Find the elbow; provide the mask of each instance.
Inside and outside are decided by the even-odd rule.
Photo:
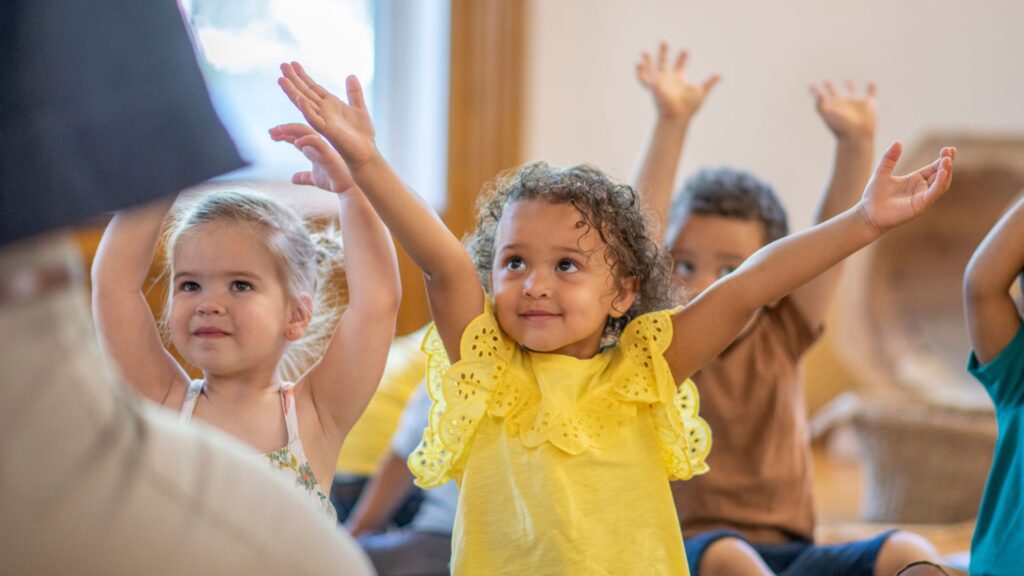
[[[974,266],[972,261],[968,266],[964,276],[962,288],[964,304],[969,307],[995,298],[1005,298],[1009,292],[1012,282],[1002,282],[991,274],[986,272],[980,267]]]

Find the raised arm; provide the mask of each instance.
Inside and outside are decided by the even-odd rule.
[[[853,82],[848,82],[845,95],[839,91],[831,81],[819,86],[810,86],[818,113],[835,137],[835,151],[831,176],[819,205],[815,222],[821,223],[841,213],[855,204],[871,176],[876,122],[876,107],[875,86],[869,82],[861,95]],[[791,298],[810,326],[820,326],[824,321],[828,308],[838,286],[841,274],[841,264],[830,269],[795,291]]]
[[[1014,281],[1019,278],[1024,267],[1024,197],[1020,196],[1000,219],[979,245],[968,264],[964,279],[964,303],[967,327],[972,346],[979,361],[983,364],[990,362],[1004,349],[1020,328],[1021,318],[1009,292]]]
[[[473,263],[461,244],[426,202],[405,185],[380,154],[375,145],[373,126],[364,101],[361,87],[354,75],[347,78],[348,104],[343,102],[313,81],[297,63],[281,65],[284,76],[278,82],[312,127],[324,135],[345,160],[354,178],[384,222],[424,273],[432,315],[452,363],[459,359],[459,343],[463,331],[470,321],[484,310],[483,296]]]
[[[686,79],[684,74],[688,53],[684,50],[678,53],[673,63],[669,64],[667,43],[661,42],[656,58],[645,52],[636,67],[637,80],[650,91],[655,101],[657,116],[635,183],[636,190],[645,198],[648,208],[655,213],[658,224],[652,232],[652,238],[659,243],[663,241],[675,179],[690,122],[707,96],[720,79],[719,74],[712,75],[699,84],[693,83]]]
[[[322,356],[299,380],[298,385],[308,387],[323,430],[336,440],[343,439],[362,413],[379,383],[392,341],[401,292],[396,255],[388,232],[362,192],[355,184],[344,161],[330,145],[310,127],[302,124],[289,124],[271,129],[270,134],[276,140],[290,142],[312,162],[311,170],[297,173],[292,178],[294,183],[314,185],[336,193],[339,201],[341,233],[344,245],[348,303]]]
[[[716,282],[681,312],[673,316],[674,336],[666,355],[675,378],[679,383],[720,353],[744,326],[756,310],[785,296],[877,238],[887,230],[911,219],[922,212],[948,190],[951,180],[954,149],[945,147],[936,161],[906,176],[898,177],[892,174],[902,148],[897,141],[886,151],[860,201],[856,206],[823,223],[770,244],[751,256],[734,272]]]
[[[117,213],[104,232],[92,268],[92,303],[94,320],[103,347],[129,385],[143,396],[158,404],[164,404],[175,385],[187,385],[189,377],[165,348],[143,291],[158,242],[163,221],[175,199],[171,197],[154,203]]]

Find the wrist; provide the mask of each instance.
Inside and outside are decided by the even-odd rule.
[[[686,130],[694,115],[693,112],[671,112],[659,110],[657,121],[657,125],[676,130]]]
[[[386,162],[374,144],[371,151],[363,157],[358,159],[354,158],[351,161],[346,158],[346,162],[355,182],[352,187],[358,186],[360,180],[387,166]]]
[[[874,145],[875,135],[873,129],[856,129],[843,132],[838,132],[834,133],[836,140],[837,146],[849,148],[862,148],[873,149]]]
[[[855,218],[868,243],[869,243],[880,237],[886,231],[878,225],[870,215],[867,204],[861,199],[853,208]]]

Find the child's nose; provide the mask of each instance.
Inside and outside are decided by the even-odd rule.
[[[524,294],[531,298],[545,298],[549,296],[549,283],[544,272],[539,270],[531,273],[527,278],[524,284]]]
[[[220,315],[225,313],[225,307],[216,300],[212,298],[203,298],[198,304],[196,310],[197,314],[202,315]]]

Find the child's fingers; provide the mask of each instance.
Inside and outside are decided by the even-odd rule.
[[[678,54],[675,61],[673,68],[676,73],[682,73],[689,55],[687,50],[681,50]]]
[[[306,72],[299,62],[292,62],[296,72],[299,76],[316,95],[320,98],[325,98],[330,96],[330,92],[325,89],[312,79]]]
[[[286,77],[278,78],[278,83],[289,99],[298,108],[300,100],[304,98],[301,92],[290,79]]]
[[[713,74],[703,82],[702,87],[705,95],[709,94],[710,92],[717,84],[721,80],[721,76],[718,74]]]
[[[286,63],[281,65],[281,69],[284,76],[291,84],[296,92],[308,99],[319,101],[320,97],[315,92],[308,84],[306,80],[299,74],[296,67],[297,63]]]
[[[934,178],[946,161],[952,162],[956,152],[955,148],[949,147],[945,147],[940,150],[939,157],[934,161],[928,165],[916,171],[917,175],[923,178],[931,183]]]
[[[922,208],[929,206],[935,202],[943,195],[947,192],[950,187],[952,179],[952,160],[947,157],[939,159],[939,163],[938,171],[933,181],[927,190],[923,193],[922,197],[923,203]]]
[[[876,85],[872,82],[868,82],[866,86],[866,96],[869,98],[875,98],[877,91]]]
[[[646,86],[649,86],[651,82],[651,71],[652,63],[650,53],[645,52],[641,55],[641,59],[636,68],[637,72],[637,77],[640,82]]]
[[[302,151],[310,160],[319,161],[319,157],[315,160],[309,156],[306,150],[311,149],[315,151],[322,156],[331,153],[332,149],[326,141],[318,134],[313,134],[297,139],[293,144]]]
[[[295,103],[306,120],[314,127],[322,130],[324,127],[323,119],[314,105],[309,99],[299,94],[298,101]]]
[[[312,171],[301,171],[293,174],[291,179],[292,183],[299,185],[314,185]]]
[[[850,97],[855,97],[857,94],[857,87],[855,82],[851,79],[847,79],[846,84],[845,83],[847,92]]]
[[[883,175],[887,176],[892,174],[899,159],[902,153],[902,144],[898,141],[894,141],[884,153],[875,171],[875,175]]]
[[[659,43],[656,66],[658,70],[663,70],[666,68],[668,57],[668,46],[666,42],[663,41]]]
[[[284,141],[292,143],[298,138],[308,135],[317,133],[312,128],[305,124],[299,123],[288,123],[271,128],[269,131],[272,139],[276,141]]]
[[[355,75],[349,75],[346,79],[346,88],[349,105],[359,109],[366,109],[363,90],[359,81]]]
[[[814,98],[816,106],[820,107],[825,96],[819,86],[815,84],[811,84],[809,88],[811,93]]]

